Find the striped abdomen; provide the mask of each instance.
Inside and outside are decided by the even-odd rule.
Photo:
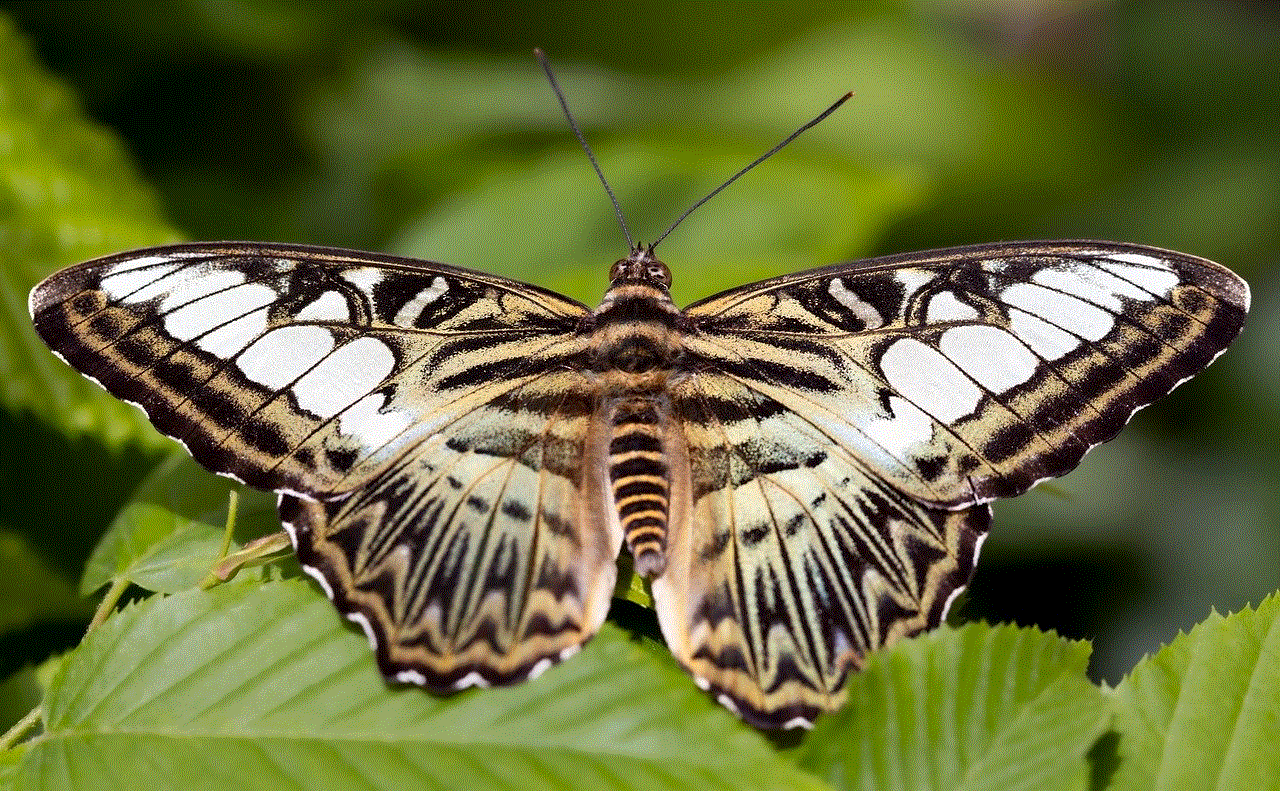
[[[643,397],[634,397],[619,401],[614,407],[611,416],[612,434],[609,451],[609,464],[613,495],[627,544],[635,562],[635,570],[643,576],[651,578],[661,574],[665,567],[666,532],[669,497],[669,473],[662,440],[663,432],[662,417],[654,401]]]

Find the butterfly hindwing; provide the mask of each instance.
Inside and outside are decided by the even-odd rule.
[[[953,595],[967,583],[991,514],[986,504],[952,511],[923,504],[899,492],[847,448],[836,443],[806,417],[726,376],[704,372],[673,387],[672,409],[682,427],[688,475],[674,486],[667,570],[653,585],[655,605],[669,645],[682,664],[744,718],[765,728],[810,724],[818,713],[843,705],[847,675],[861,668],[869,651],[938,624]]]
[[[367,629],[382,668],[387,677],[443,689],[506,683],[532,675],[573,652],[599,628],[608,609],[614,585],[622,530],[609,520],[602,466],[586,461],[602,454],[594,400],[579,373],[557,372],[537,378],[499,400],[476,407],[418,445],[387,472],[344,498],[318,502],[282,495],[281,515],[294,538],[301,563],[319,574],[341,609]]]

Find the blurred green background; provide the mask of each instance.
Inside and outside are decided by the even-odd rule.
[[[1280,370],[1273,344],[1280,331],[1280,7],[1269,3],[937,2],[731,4],[613,3],[472,4],[272,2],[0,3],[36,57],[97,122],[118,138],[175,229],[189,239],[257,239],[339,245],[412,255],[526,279],[594,304],[606,285],[607,265],[627,252],[609,206],[529,51],[545,47],[639,239],[652,239],[702,194],[848,90],[857,94],[839,113],[701,209],[662,245],[682,303],[753,279],[869,255],[1014,238],[1104,238],[1167,246],[1220,261],[1250,280],[1255,298],[1251,319],[1238,343],[1210,370],[1136,418],[1120,439],[1095,451],[1073,475],[997,507],[995,527],[960,617],[1028,623],[1095,640],[1094,675],[1114,682],[1137,659],[1210,613],[1237,609],[1280,587]],[[161,457],[157,444],[61,430],[20,398],[8,398],[0,423],[0,562],[23,571],[0,583],[0,676],[76,644],[91,609],[74,593],[86,554],[131,489]],[[74,261],[51,260],[28,280]],[[4,320],[20,324],[21,307],[8,305]]]

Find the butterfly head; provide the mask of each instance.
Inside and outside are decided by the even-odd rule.
[[[638,246],[629,256],[614,263],[610,271],[610,284],[618,284],[622,281],[643,282],[657,285],[666,290],[671,286],[672,278],[669,268],[654,256],[652,246]]]

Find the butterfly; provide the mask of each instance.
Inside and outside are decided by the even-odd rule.
[[[62,359],[118,397],[135,404],[208,469],[279,495],[279,513],[302,565],[348,618],[364,627],[386,677],[441,690],[519,682],[572,655],[598,630],[609,608],[622,545],[651,586],[659,623],[671,651],[699,684],[747,721],[761,727],[806,726],[844,702],[848,678],[874,649],[935,626],[970,578],[991,518],[988,503],[1070,471],[1090,448],[1114,436],[1133,414],[1209,364],[1241,330],[1250,299],[1246,282],[1214,262],[1151,247],[1091,241],[993,243],[840,264],[733,288],[679,310],[669,296],[671,273],[647,246],[612,265],[609,288],[596,309],[535,286],[443,264],[345,250],[258,243],[180,244],[112,255],[58,272],[34,288],[29,303],[37,332]]]

